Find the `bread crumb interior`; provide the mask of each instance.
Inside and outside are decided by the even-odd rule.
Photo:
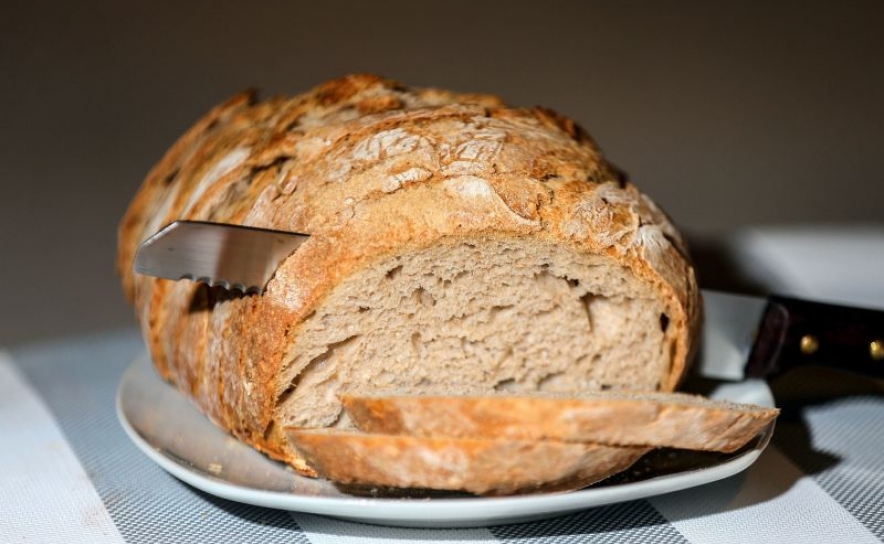
[[[287,354],[274,418],[285,426],[307,427],[352,426],[341,410],[339,395],[344,393],[375,394],[386,392],[436,394],[530,393],[534,392],[573,393],[603,390],[657,390],[669,371],[674,333],[669,326],[664,301],[629,271],[605,256],[578,254],[560,245],[534,240],[457,239],[389,258],[342,281],[307,320]]]

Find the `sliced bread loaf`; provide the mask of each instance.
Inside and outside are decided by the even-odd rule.
[[[664,213],[608,163],[586,133],[572,121],[544,108],[510,108],[493,96],[410,88],[375,76],[359,75],[328,82],[302,95],[261,100],[246,92],[214,109],[183,136],[151,172],[120,223],[118,267],[158,371],[192,399],[214,422],[247,442],[309,474],[298,451],[290,447],[282,428],[349,427],[339,395],[399,391],[425,394],[562,392],[572,394],[608,388],[672,391],[679,382],[693,351],[700,318],[699,292],[683,240]],[[262,294],[245,296],[185,281],[175,282],[134,275],[131,262],[140,241],[177,219],[207,220],[308,233],[312,237],[282,263]]]
[[[700,396],[677,393],[641,393],[599,392],[572,397],[552,396],[344,396],[343,401],[346,411],[359,428],[370,433],[402,434],[427,437],[468,437],[534,441],[550,439],[627,446],[669,447],[697,450],[732,452],[744,445],[775,419],[779,411],[774,408],[712,400]]]

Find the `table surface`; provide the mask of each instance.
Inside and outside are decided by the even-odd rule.
[[[783,411],[772,443],[756,464],[744,473],[713,484],[643,500],[622,503],[532,523],[472,529],[406,529],[364,525],[315,516],[249,506],[217,498],[182,483],[160,469],[131,444],[116,419],[113,400],[123,371],[144,348],[136,331],[128,329],[19,347],[0,356],[0,542],[181,542],[360,542],[619,542],[708,543],[749,542],[883,542],[884,533],[884,383],[817,369],[799,370],[770,384]],[[786,294],[884,308],[884,229],[876,227],[841,229],[789,229],[748,232],[733,240],[743,271],[772,289]]]

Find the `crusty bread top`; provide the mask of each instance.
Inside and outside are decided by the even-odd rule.
[[[548,395],[518,396],[429,396],[413,395],[391,396],[344,396],[344,408],[359,428],[370,433],[404,434],[431,437],[471,437],[592,442],[600,444],[680,448],[698,450],[732,452],[746,444],[778,416],[778,409],[709,399],[701,396],[680,393],[598,392],[575,396]]]
[[[528,239],[607,258],[647,284],[663,303],[672,341],[668,374],[660,379],[660,390],[672,390],[681,378],[694,346],[700,318],[700,298],[684,242],[664,213],[608,163],[584,131],[572,121],[545,108],[508,108],[496,97],[408,87],[373,75],[355,75],[328,82],[302,95],[258,100],[255,92],[242,93],[214,109],[183,136],[150,173],[126,213],[119,230],[118,266],[126,293],[134,302],[154,361],[161,374],[189,393],[210,418],[246,441],[276,456],[287,457],[281,430],[274,427],[274,409],[287,385],[280,376],[299,329],[335,287],[358,271],[406,249],[431,248],[443,240],[509,238]],[[139,243],[166,224],[179,219],[206,220],[309,233],[310,239],[281,264],[262,296],[236,297],[222,292],[133,274],[132,260]]]

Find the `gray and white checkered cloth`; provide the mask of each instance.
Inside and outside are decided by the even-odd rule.
[[[311,515],[255,507],[217,498],[176,480],[138,451],[125,435],[114,414],[115,396],[123,371],[144,348],[135,331],[122,331],[35,345],[0,354],[0,543],[196,543],[291,542],[322,543],[457,542],[520,542],[569,543],[579,542],[728,543],[766,542],[787,543],[884,543],[884,386],[878,382],[819,372],[797,373],[772,384],[783,411],[772,444],[748,471],[716,483],[648,499],[612,505],[538,522],[473,529],[409,529],[364,525]],[[877,270],[871,289],[882,289]],[[884,293],[872,303],[884,307]],[[792,292],[809,297],[819,292]]]

